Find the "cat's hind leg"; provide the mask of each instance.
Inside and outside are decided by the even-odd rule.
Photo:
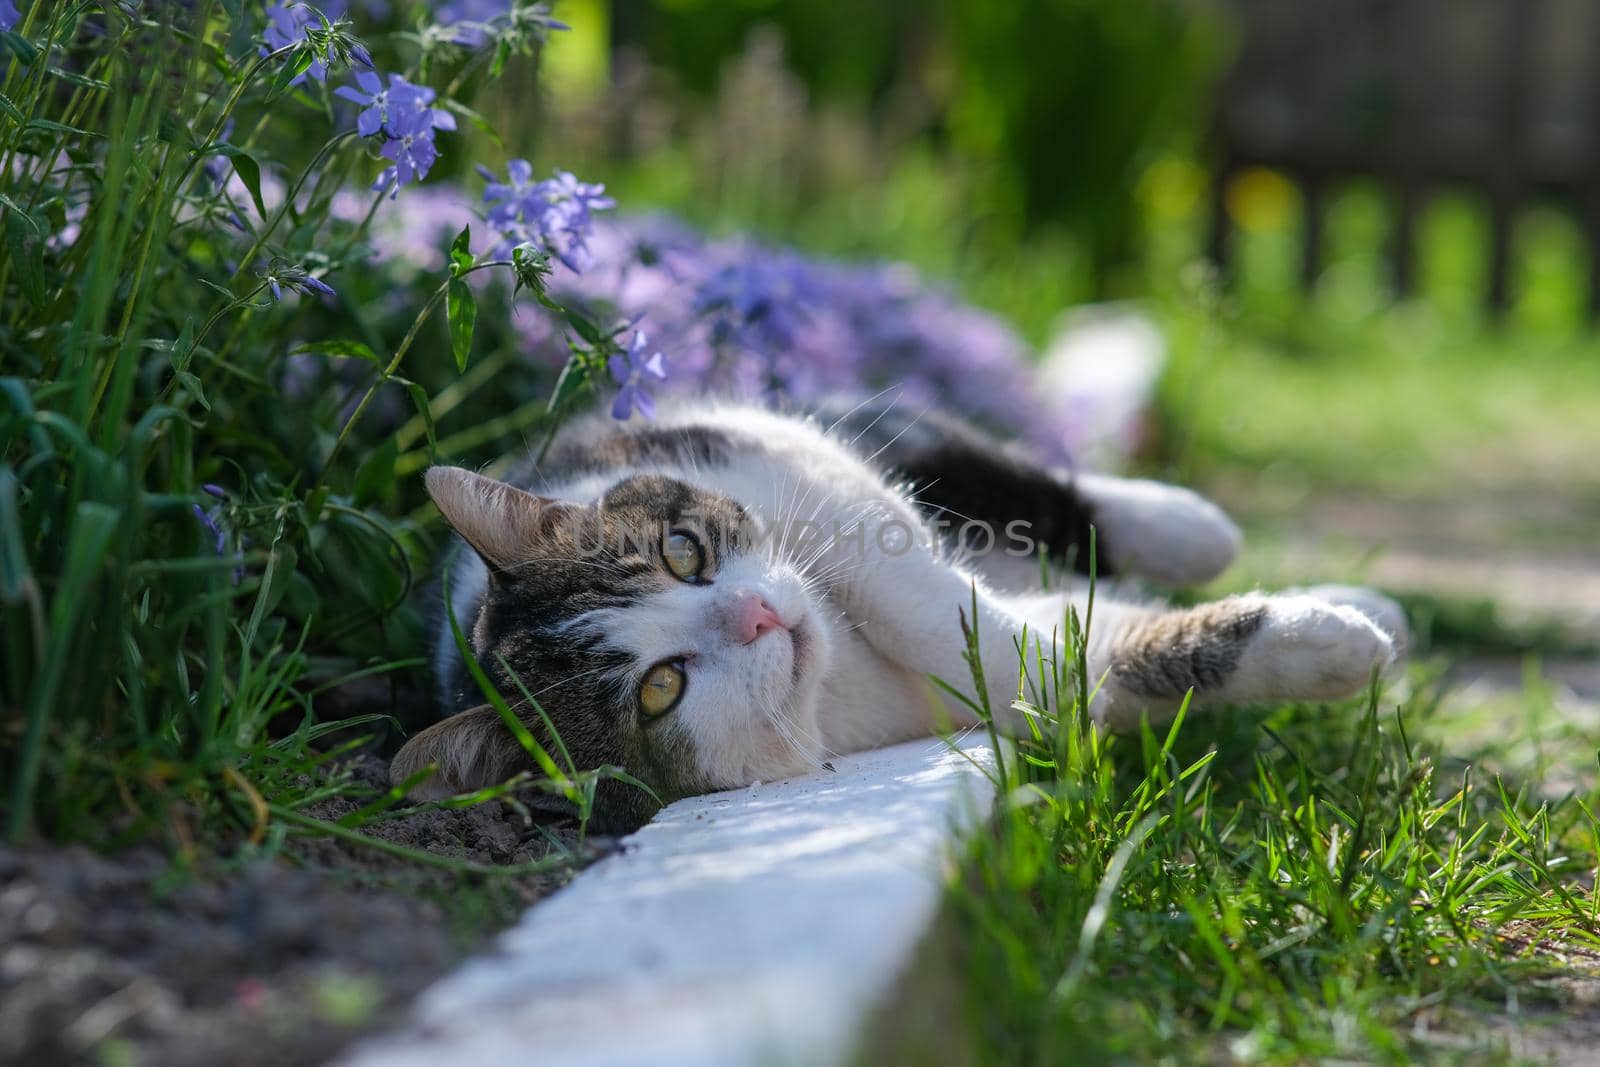
[[[827,430],[884,473],[907,482],[917,503],[956,546],[970,553],[970,564],[1003,586],[1018,590],[1039,584],[1037,553],[1043,549],[1053,560],[1069,559],[1080,574],[1089,571],[1091,527],[1094,533],[1096,571],[1101,577],[1131,575],[1171,587],[1199,584],[1219,575],[1233,560],[1240,544],[1240,531],[1220,508],[1187,489],[1156,482],[1072,472],[1043,464],[1022,445],[1001,440],[948,413],[898,404],[892,396],[854,405],[826,404],[816,413]]]
[[[1102,543],[1114,573],[1136,575],[1166,586],[1180,587],[1205,583],[1223,572],[1235,559],[1242,539],[1239,529],[1220,507],[1191,490],[1165,483],[1082,473],[1074,481],[1076,492],[1086,501],[1094,517],[1098,543]]]
[[[1184,609],[1160,610],[1111,605],[1093,623],[1089,661],[1090,685],[1101,685],[1090,706],[1094,719],[1114,730],[1133,728],[1145,714],[1155,721],[1172,716],[1192,689],[1194,704],[1337,700],[1353,697],[1396,658],[1395,642],[1372,618],[1355,607],[1304,594],[1276,595],[1248,594]]]

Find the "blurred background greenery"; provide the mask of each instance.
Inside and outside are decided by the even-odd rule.
[[[1222,6],[1159,0],[998,0],[980,5],[832,0],[565,0],[559,13],[577,29],[551,42],[539,88],[506,84],[492,112],[501,130],[518,130],[521,112],[548,114],[539,155],[607,183],[628,211],[664,209],[723,233],[746,229],[834,256],[904,259],[1010,320],[1042,348],[1062,308],[1105,297],[1142,299],[1165,328],[1172,351],[1160,412],[1141,459],[1149,469],[1210,484],[1247,480],[1292,495],[1312,484],[1422,495],[1544,487],[1567,494],[1592,519],[1600,494],[1600,353],[1585,314],[1587,256],[1576,222],[1558,206],[1537,204],[1517,220],[1513,308],[1502,323],[1483,310],[1488,203],[1471,188],[1432,197],[1419,226],[1420,294],[1397,305],[1386,287],[1392,196],[1374,181],[1353,180],[1336,187],[1328,212],[1325,265],[1309,294],[1297,285],[1301,194],[1281,173],[1249,168],[1228,182],[1225,205],[1237,230],[1234,284],[1222,288],[1202,261],[1209,190],[1207,134],[1216,89],[1238,44],[1239,28]],[[509,133],[505,152],[525,152]]]

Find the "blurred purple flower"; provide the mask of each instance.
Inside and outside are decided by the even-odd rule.
[[[370,263],[391,264],[400,278],[413,273],[429,273],[443,269],[448,261],[444,250],[465,225],[473,228],[473,252],[485,253],[492,241],[466,190],[448,183],[415,187],[406,197],[369,219],[369,236],[374,253]],[[331,208],[335,217],[354,226],[366,218],[370,204],[368,196],[348,188],[335,195]],[[489,284],[491,271],[472,275],[472,284]]]
[[[625,421],[636,409],[645,419],[654,419],[655,400],[646,388],[647,381],[657,383],[667,381],[666,357],[659,350],[646,355],[645,350],[648,346],[647,335],[642,331],[636,331],[627,353],[612,356],[608,361],[608,370],[620,387],[611,410],[612,417]]]
[[[552,296],[608,317],[648,316],[653,340],[673,356],[671,380],[661,388],[736,395],[804,406],[837,394],[869,394],[888,388],[907,406],[942,405],[1001,432],[1021,433],[1050,460],[1067,460],[1067,413],[1049,408],[1037,390],[1029,347],[1002,321],[921,280],[914,270],[899,264],[855,264],[817,259],[744,239],[714,241],[671,219],[648,218],[597,219],[587,238],[593,264],[582,273],[559,269],[550,280]],[[563,353],[560,336],[525,328],[525,342],[539,363],[558,363]]]
[[[12,31],[20,21],[20,14],[12,0],[0,0],[0,30]]]
[[[547,32],[569,30],[570,26],[550,16],[549,6],[543,3],[533,4],[516,11],[511,0],[451,0],[436,7],[436,19],[441,26],[454,26],[453,42],[467,48],[478,48],[486,44],[494,31],[513,20],[526,31],[530,29],[542,39]]]
[[[511,9],[511,0],[453,0],[438,6],[435,15],[439,24],[449,26],[459,24],[453,36],[455,43],[468,48],[478,48],[487,42],[489,34],[487,26],[493,19],[507,15]]]
[[[218,522],[220,514],[220,509],[206,510],[198,504],[194,504],[191,509],[196,517],[213,536],[215,553],[220,556],[225,553],[227,545],[227,535]]]
[[[821,297],[813,269],[798,256],[777,254],[746,257],[721,268],[699,286],[694,303],[696,311],[713,319],[713,342],[722,343],[737,333],[756,345],[779,351],[792,349],[803,323],[806,307]]]

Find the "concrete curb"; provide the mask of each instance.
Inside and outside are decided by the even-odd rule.
[[[955,743],[931,739],[835,759],[832,772],[676,802],[610,856],[527,913],[488,954],[472,959],[421,996],[405,1029],[359,1045],[339,1061],[346,1067],[490,1067],[535,1062],[650,1065],[837,1064],[848,1058],[870,1013],[904,972],[937,912],[955,840],[991,809],[993,754],[985,738],[974,735]]]

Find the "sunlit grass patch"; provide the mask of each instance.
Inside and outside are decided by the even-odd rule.
[[[1550,766],[1500,758],[1519,746],[1524,724],[1505,720],[1495,736],[1454,742],[1435,714],[1438,691],[1426,678],[1401,702],[1376,689],[1360,703],[1180,715],[1176,722],[1131,736],[1106,738],[1083,715],[1082,654],[1074,664],[1027,662],[1024,702],[1042,729],[1002,753],[999,812],[991,831],[972,840],[949,902],[958,929],[971,1036],[982,1062],[1409,1062],[1446,1053],[1473,1061],[1509,1061],[1512,1031],[1561,1009],[1555,977],[1600,979],[1600,899],[1592,893],[1597,837],[1593,728],[1541,720],[1540,750],[1561,753],[1580,789],[1549,796],[1535,777],[1502,776],[1506,762],[1543,775]]]

